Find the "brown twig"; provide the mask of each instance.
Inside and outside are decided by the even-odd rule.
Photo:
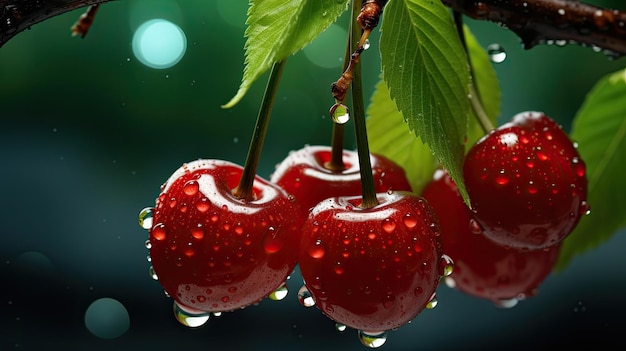
[[[511,0],[507,1],[495,0],[441,0],[443,4],[474,19],[495,22],[517,34],[521,39],[525,48],[529,49],[540,44],[550,44],[563,45],[574,43],[591,47],[612,57],[617,58],[626,54],[626,12],[598,7],[576,1],[566,0]]]

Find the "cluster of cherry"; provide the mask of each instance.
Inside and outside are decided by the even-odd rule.
[[[471,210],[463,201],[455,184],[444,170],[438,170],[421,195],[413,193],[402,168],[382,156],[370,154],[377,204],[364,207],[357,152],[344,150],[342,156],[343,168],[329,167],[332,149],[324,146],[308,146],[292,152],[277,167],[269,181],[255,175],[252,187],[242,196],[239,187],[245,168],[227,161],[203,159],[184,164],[163,184],[155,206],[142,210],[138,221],[148,231],[152,275],[174,300],[175,315],[184,325],[201,326],[213,314],[244,308],[267,297],[278,300],[286,295],[286,280],[298,264],[305,284],[298,293],[299,301],[306,307],[316,306],[342,329],[347,326],[358,330],[360,339],[366,346],[376,347],[384,343],[387,331],[408,323],[422,311],[437,305],[436,290],[443,277],[450,286],[506,307],[526,296],[530,296],[550,272],[558,254],[559,245],[587,211],[585,166],[572,142],[558,124],[542,113],[528,112],[516,116],[481,139],[467,153],[464,165],[464,179],[471,201]]]

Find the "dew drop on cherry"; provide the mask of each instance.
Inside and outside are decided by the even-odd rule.
[[[150,240],[148,240],[150,239],[146,240],[144,244],[146,248],[146,249],[150,249],[152,248],[152,244]]]
[[[361,343],[365,346],[369,348],[378,348],[382,346],[386,342],[387,338],[387,331],[366,331],[358,330],[358,337]]]
[[[161,241],[165,240],[166,236],[166,232],[165,227],[163,223],[157,223],[152,230],[152,236],[155,240],[160,241]]]
[[[411,229],[415,227],[417,225],[418,221],[416,216],[411,213],[407,213],[403,218],[403,222],[405,226],[409,229]]]
[[[207,312],[197,310],[193,310],[183,307],[176,302],[174,302],[173,308],[175,317],[182,325],[193,328],[199,327],[205,324],[209,319],[211,314]]]
[[[587,201],[582,201],[580,205],[580,213],[584,215],[588,215],[591,213],[591,209]]]
[[[307,251],[310,257],[311,257],[315,259],[320,259],[324,257],[325,253],[325,249],[323,244],[321,240],[316,240],[314,244],[309,246],[308,250]]]
[[[196,195],[199,189],[199,185],[197,181],[195,180],[189,180],[183,187],[183,192],[187,195],[191,196]]]
[[[301,305],[305,307],[311,307],[315,306],[315,301],[312,295],[308,289],[304,284],[299,290],[298,293],[298,300]]]
[[[451,275],[452,274],[454,269],[454,265],[453,261],[449,256],[444,254],[441,258],[440,266],[441,272],[440,270],[440,275],[443,277],[447,277]]]
[[[579,158],[576,157],[572,159],[572,164],[575,174],[579,177],[584,177],[586,173],[586,168],[584,164],[585,163],[581,163]]]
[[[199,212],[203,213],[207,212],[210,207],[210,202],[207,197],[202,197],[196,204],[196,208]]]
[[[509,181],[509,177],[502,173],[501,173],[497,175],[495,179],[497,184],[502,185],[506,185]]]
[[[281,250],[283,245],[283,241],[277,236],[278,234],[277,230],[273,227],[269,227],[264,240],[264,249],[266,253],[271,254],[276,253]]]
[[[279,301],[284,299],[288,294],[288,288],[286,284],[282,283],[279,287],[268,296],[271,300],[275,301]]]
[[[148,271],[149,275],[153,280],[157,280],[159,279],[155,271],[153,266],[150,266]]]
[[[476,234],[480,234],[483,232],[483,228],[482,227],[476,220],[472,218],[469,222],[469,228],[471,233]]]
[[[139,214],[138,222],[141,228],[148,230],[152,227],[153,223],[153,214],[154,208],[150,207],[145,207],[147,208],[142,209]]]
[[[433,309],[438,305],[438,301],[436,293],[433,293],[430,300],[429,301],[426,305],[425,308],[429,309]]]
[[[195,229],[194,227],[191,231],[192,236],[196,239],[200,240],[204,238],[205,232],[204,228],[203,228],[202,224],[199,223]]]
[[[396,227],[396,224],[392,219],[388,218],[387,218],[382,221],[382,228],[385,232],[389,234],[393,233]]]

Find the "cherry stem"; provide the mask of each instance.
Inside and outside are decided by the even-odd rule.
[[[257,118],[253,134],[249,148],[243,171],[239,184],[233,191],[233,195],[237,198],[249,201],[253,201],[253,186],[260,157],[269,123],[272,109],[281,78],[285,65],[285,60],[274,63],[270,73]]]
[[[352,70],[352,83],[351,87],[356,143],[359,161],[362,191],[362,208],[370,208],[379,204],[376,195],[371,164],[365,117],[365,110],[362,85],[361,65],[358,59],[351,62]],[[359,25],[357,25],[357,19],[361,6],[361,1],[354,0],[352,9],[353,15],[351,30],[350,34],[352,38],[360,37],[363,33]],[[362,48],[365,41],[362,37],[357,48]]]
[[[475,85],[475,77],[465,36],[462,15],[459,11],[453,11],[453,16],[459,37],[467,56],[471,80],[469,88],[470,92],[470,104],[476,118],[484,133],[486,134],[493,130],[494,127],[486,112],[485,112],[479,92]]]

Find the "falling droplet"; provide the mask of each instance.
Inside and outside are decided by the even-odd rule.
[[[330,110],[330,116],[334,123],[340,124],[344,124],[348,122],[350,118],[350,115],[349,108],[343,104],[337,103],[332,106]]]
[[[514,298],[508,299],[502,299],[494,300],[493,302],[496,307],[506,309],[511,308],[517,305],[519,301],[519,299],[515,297]]]
[[[428,309],[433,309],[438,305],[438,301],[436,293],[433,293],[430,300],[426,305],[425,307]]]
[[[155,271],[153,266],[150,266],[149,269],[149,273],[150,277],[154,280],[158,280],[159,279]]]
[[[348,327],[344,324],[338,323],[335,324],[335,328],[338,332],[342,332],[346,330],[347,328]]]
[[[493,43],[495,44],[490,44],[487,48],[487,53],[492,63],[500,63],[504,62],[507,56],[507,54],[503,46],[497,43]]]
[[[211,314],[207,312],[196,310],[190,310],[181,306],[175,301],[173,308],[175,317],[181,324],[185,326],[194,328],[199,327],[205,324],[209,319]]]
[[[298,293],[298,300],[302,306],[307,307],[311,307],[315,305],[315,301],[313,297],[308,289],[304,284],[299,290]]]
[[[288,289],[287,285],[284,283],[268,296],[271,300],[278,301],[283,300],[288,294]]]
[[[382,346],[386,342],[387,338],[387,331],[376,331],[372,332],[370,331],[366,331],[358,330],[358,337],[363,345],[369,348],[377,348]]]
[[[452,259],[447,255],[443,254],[441,258],[441,264],[440,262],[441,271],[440,273],[442,277],[446,277],[450,276],[453,272],[454,268],[454,264]]]
[[[140,211],[138,221],[139,225],[144,229],[148,230],[152,227],[153,223],[153,210],[155,210],[151,207],[147,207]]]

